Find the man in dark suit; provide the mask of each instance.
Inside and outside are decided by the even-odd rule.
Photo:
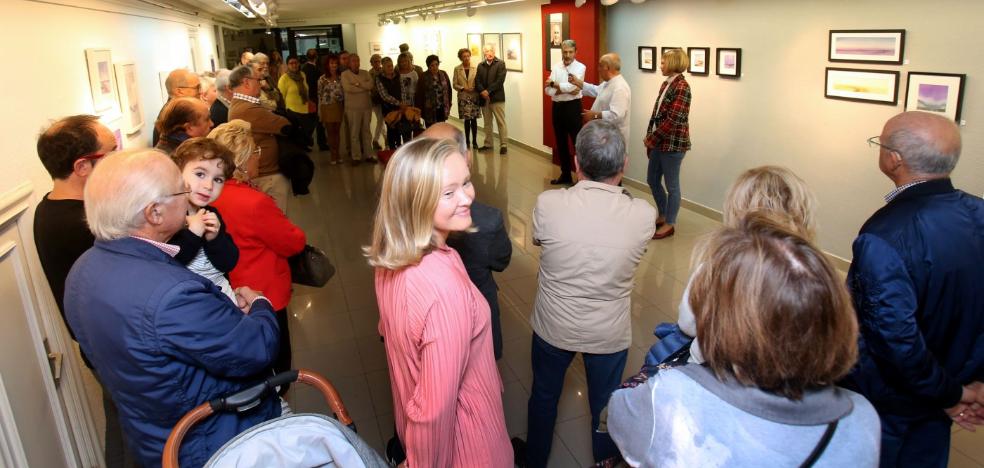
[[[305,76],[309,97],[309,102],[318,103],[318,81],[322,73],[322,69],[319,63],[319,57],[316,49],[307,49],[306,54],[307,60],[301,68]],[[326,151],[328,148],[325,129],[318,118],[316,129],[316,136],[318,147],[320,151]]]
[[[502,355],[502,335],[499,306],[497,296],[498,288],[491,271],[501,272],[507,267],[511,259],[512,248],[501,211],[496,208],[473,200],[471,207],[471,215],[476,232],[465,232],[457,233],[448,238],[447,243],[459,253],[471,280],[487,300],[491,309],[494,354],[497,361]],[[438,138],[452,140],[457,144],[461,153],[471,162],[471,155],[462,132],[450,124],[442,122],[429,127],[419,136],[425,138]]]
[[[484,102],[483,109],[483,118],[485,122],[485,138],[482,150],[491,150],[493,141],[492,132],[492,121],[493,115],[499,132],[500,142],[500,154],[505,155],[507,151],[508,134],[505,119],[505,102],[504,83],[506,75],[505,64],[495,56],[495,51],[492,46],[487,45],[482,48],[485,59],[477,65],[475,86]]]
[[[218,72],[215,79],[215,83],[217,94],[217,98],[213,103],[210,109],[210,118],[213,123],[213,127],[217,127],[220,125],[228,122],[228,111],[232,98],[232,92],[229,86],[229,80],[230,70],[223,69]]]
[[[984,374],[984,200],[954,188],[949,176],[959,159],[961,144],[960,132],[952,120],[926,112],[906,112],[887,121],[880,136],[867,140],[879,149],[879,168],[897,187],[886,196],[886,204],[865,223],[853,245],[853,260],[847,276],[860,326],[859,360],[845,384],[863,394],[877,408],[882,424],[881,467],[947,467],[952,421],[970,429],[984,417],[978,402],[984,397],[980,381]]]

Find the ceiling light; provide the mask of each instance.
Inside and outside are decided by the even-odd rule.
[[[633,3],[636,4],[640,4],[646,1],[647,0],[629,0]]]
[[[401,20],[401,19],[398,15],[397,17],[393,17],[392,20],[393,24],[399,24]]]
[[[472,17],[476,14],[476,10],[473,6],[469,5],[466,10],[466,16],[468,17]],[[577,0],[583,2],[586,0]]]
[[[600,0],[600,3],[604,6],[609,6],[613,5],[619,1],[617,0]]]

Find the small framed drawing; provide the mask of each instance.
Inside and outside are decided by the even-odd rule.
[[[467,47],[471,53],[472,57],[480,60],[482,53],[482,35],[479,33],[467,33],[466,36],[466,41]]]
[[[835,62],[870,63],[901,65],[903,63],[905,34],[905,29],[893,29],[889,30],[829,30],[828,61]]]
[[[718,48],[716,60],[716,75],[726,78],[740,78],[741,74],[741,48]]]
[[[688,71],[691,75],[696,75],[707,76],[709,73],[708,61],[710,48],[706,47],[691,47],[687,49],[690,63]]]
[[[101,115],[116,114],[119,110],[119,105],[113,69],[111,62],[111,49],[86,49],[85,53],[94,111]]]
[[[914,110],[937,113],[959,122],[961,114],[963,92],[966,74],[954,74],[919,72],[909,72],[906,91],[905,106],[906,111]]]
[[[652,72],[656,71],[655,56],[657,48],[648,46],[638,46],[638,68],[643,71]]]
[[[523,72],[523,60],[522,37],[522,33],[503,33],[501,35],[503,50],[503,59],[507,71]]]
[[[501,37],[499,33],[482,33],[483,48],[486,46],[492,46],[494,52],[496,57],[502,59],[501,54]]]
[[[827,67],[825,81],[825,98],[893,105],[897,105],[899,79],[900,73],[896,71],[868,70],[836,68]]]
[[[383,52],[383,47],[381,42],[369,41],[369,48],[370,56],[373,55],[378,54],[382,56]]]
[[[143,125],[143,111],[140,98],[136,67],[133,62],[122,63],[114,64],[117,84],[118,85],[121,108],[123,112],[123,127],[128,135],[138,132]]]

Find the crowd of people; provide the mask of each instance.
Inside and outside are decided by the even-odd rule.
[[[655,207],[624,189],[631,93],[616,53],[603,54],[598,63],[599,85],[588,83],[573,40],[566,40],[543,90],[550,95],[561,175],[550,183],[570,186],[541,192],[533,209],[532,241],[541,251],[532,317],[531,381],[526,441],[507,435],[498,367],[503,344],[494,271],[507,269],[512,251],[501,210],[478,202],[470,174],[472,150],[492,150],[494,120],[501,154],[507,154],[503,63],[488,46],[477,64],[464,48],[450,77],[433,54],[419,68],[406,46],[397,60],[373,55],[366,70],[357,54],[289,56],[243,53],[240,66],[205,76],[175,69],[165,82],[169,98],[155,121],[153,148],[117,152],[114,134],[91,115],[58,119],[38,136],[38,154],[54,185],[35,211],[35,240],[43,269],[70,332],[103,388],[108,466],[157,466],[171,426],[200,402],[236,392],[292,366],[287,310],[291,295],[290,257],[304,250],[306,237],[286,213],[292,174],[283,167],[295,152],[321,147],[329,164],[373,162],[382,148],[395,151],[384,170],[372,230],[363,253],[375,271],[375,288],[392,389],[395,427],[386,455],[402,466],[547,466],[566,372],[580,353],[587,380],[592,452],[597,466],[631,465],[946,466],[952,422],[972,430],[984,419],[984,201],[954,188],[949,178],[962,151],[959,130],[951,120],[919,111],[893,117],[868,143],[879,150],[878,167],[897,187],[860,230],[846,283],[817,246],[816,200],[807,184],[789,169],[769,165],[746,170],[727,191],[723,225],[698,242],[674,329],[682,343],[660,366],[645,366],[624,382],[630,344],[634,277],[651,240],[673,236],[681,199],[678,174],[690,141],[686,52],[674,48],[661,56],[662,84],[644,136]],[[238,432],[290,410],[284,399],[271,398],[246,411],[214,416],[189,433],[179,453],[182,465],[199,466]],[[445,122],[452,113],[453,91],[464,131]],[[485,119],[484,143],[477,142],[477,118]],[[596,98],[590,110],[581,106],[582,95]]]

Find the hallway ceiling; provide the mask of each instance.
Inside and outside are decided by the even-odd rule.
[[[429,2],[434,0],[405,1],[387,0],[277,0],[279,17],[278,23],[280,27],[345,23],[375,23],[378,14],[383,12]],[[212,17],[236,24],[245,28],[263,26],[261,21],[248,19],[220,0],[155,0],[155,3],[169,3],[179,8],[202,12],[201,16]]]

